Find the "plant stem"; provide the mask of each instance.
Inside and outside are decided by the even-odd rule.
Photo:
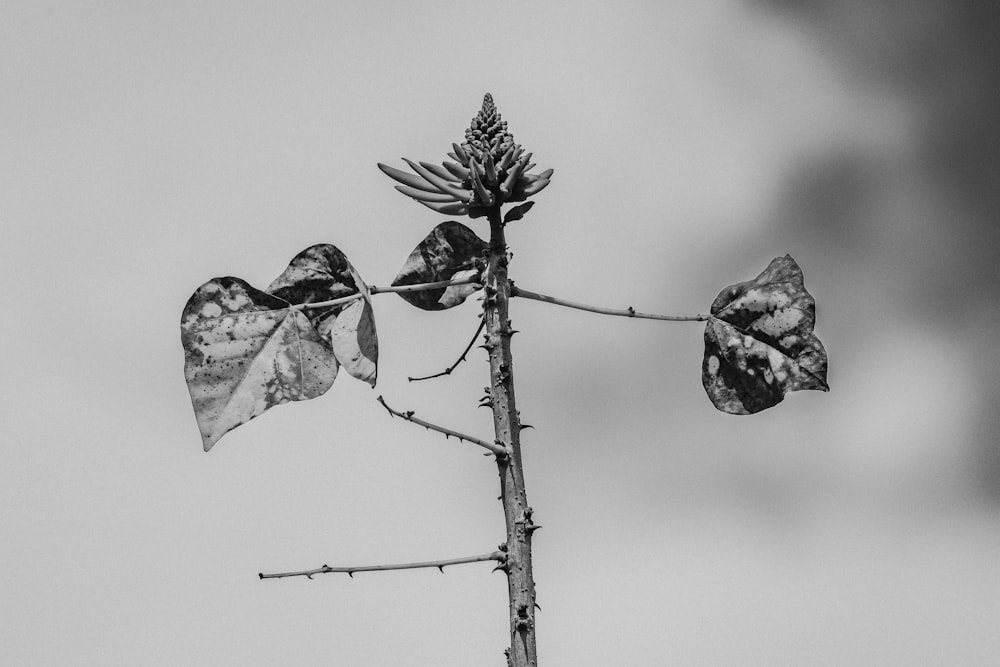
[[[512,285],[511,290],[511,296],[525,298],[581,310],[603,314],[635,318],[674,321],[707,321],[709,317],[704,315],[686,316],[674,316],[642,313],[635,311],[631,306],[623,310],[598,307],[569,301],[554,297],[528,291]]]
[[[511,286],[507,276],[508,254],[499,206],[494,206],[488,211],[491,233],[488,263],[486,272],[484,310],[491,379],[490,389],[496,438],[507,449],[508,455],[497,459],[505,518],[507,559],[505,565],[508,581],[511,646],[508,653],[508,667],[535,667],[537,663],[535,617],[535,588],[532,571],[532,533],[537,528],[532,521],[532,510],[527,504],[519,438],[520,424],[515,402],[510,339],[514,332],[511,328],[508,309]]]
[[[507,557],[501,550],[490,553],[477,556],[463,557],[443,560],[386,565],[371,565],[347,567],[333,567],[326,565],[311,570],[269,574],[259,573],[259,579],[294,577],[294,576],[304,576],[311,579],[314,574],[337,573],[346,573],[352,577],[354,572],[399,570],[437,567],[442,571],[444,567],[459,564],[489,561],[496,561],[502,564]]]

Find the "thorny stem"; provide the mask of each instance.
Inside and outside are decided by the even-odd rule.
[[[470,284],[479,282],[478,276],[468,276],[460,278],[456,278],[428,283],[381,287],[370,285],[369,290],[370,294],[393,293],[420,291],[435,289],[456,285]],[[331,307],[344,304],[362,298],[362,294],[358,293],[326,301],[291,305],[291,308],[296,310]]]
[[[686,316],[675,316],[641,313],[634,310],[631,306],[624,310],[603,308],[569,301],[554,297],[528,291],[511,284],[511,296],[525,298],[581,310],[603,314],[635,318],[674,321],[707,321],[709,317],[704,315]]]
[[[532,523],[532,509],[527,503],[519,437],[521,427],[515,402],[510,338],[515,332],[511,327],[508,309],[511,286],[507,276],[508,253],[500,213],[500,205],[488,209],[491,234],[484,290],[484,315],[491,376],[490,393],[497,441],[508,449],[508,456],[497,459],[506,530],[507,559],[505,568],[508,579],[509,609],[511,645],[508,651],[508,667],[537,667],[535,614],[536,604],[532,565],[532,534],[538,527]]]
[[[259,573],[259,579],[280,578],[302,576],[312,579],[312,575],[330,573],[345,573],[352,577],[355,572],[400,570],[437,567],[443,573],[446,566],[487,561],[497,561],[502,565],[506,559],[506,553],[498,550],[487,554],[442,560],[386,565],[371,565],[344,567],[333,567],[326,565],[310,570],[271,574]]]
[[[468,345],[457,360],[443,371],[430,375],[422,377],[408,377],[408,381],[420,381],[448,375],[462,362],[465,361],[468,354],[485,325],[485,319],[482,319],[474,335]]]
[[[413,411],[403,412],[397,411],[389,407],[381,395],[377,399],[390,414],[424,427],[428,429],[443,433],[446,437],[454,437],[461,441],[466,441],[489,450],[499,458],[503,458],[507,456],[507,449],[498,443],[492,443],[443,427],[434,424],[415,417]]]

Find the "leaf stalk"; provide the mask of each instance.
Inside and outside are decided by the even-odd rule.
[[[395,293],[421,291],[444,288],[455,285],[476,284],[480,282],[479,276],[466,276],[461,278],[416,284],[380,287],[373,285],[368,286],[370,294]],[[351,302],[362,297],[362,293],[358,293],[335,299],[319,302],[296,304],[292,305],[291,309],[306,309],[331,307]]]
[[[512,284],[510,290],[510,296],[519,297],[565,307],[603,314],[640,319],[648,319],[670,321],[707,321],[710,317],[701,314],[690,316],[679,316],[652,314],[639,312],[630,306],[625,309],[609,309],[570,301],[525,290]]]

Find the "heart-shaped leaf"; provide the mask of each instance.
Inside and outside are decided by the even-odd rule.
[[[705,352],[702,368],[703,384],[710,399],[718,410],[733,414],[752,414],[778,404],[788,392],[802,390],[827,390],[827,356],[822,344],[813,332],[815,321],[815,301],[804,287],[802,271],[790,255],[773,260],[756,279],[726,287],[713,302],[705,333]]]
[[[205,450],[209,450],[224,434],[278,404],[314,398],[326,392],[337,377],[338,362],[329,343],[323,340],[305,315],[283,299],[258,290],[238,278],[224,277],[210,280],[196,290],[185,306],[181,321],[182,342],[185,352],[185,375]]]
[[[338,361],[349,374],[374,386],[377,375],[378,345],[369,288],[341,251],[331,244],[316,244],[296,255],[284,272],[269,285],[268,292],[297,304],[323,302],[357,294],[361,295],[358,300],[330,307],[306,309],[306,315],[322,336],[330,341]]]
[[[480,258],[488,248],[488,244],[477,236],[471,229],[455,221],[446,221],[433,229],[410,254],[403,268],[392,282],[393,286],[407,285],[441,281],[478,273]],[[438,289],[398,293],[401,297],[413,305],[425,310],[442,310],[459,305],[470,295],[481,287],[475,284],[462,284]]]

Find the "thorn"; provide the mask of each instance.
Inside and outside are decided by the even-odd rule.
[[[438,568],[441,573],[444,574],[444,566],[442,565],[438,565]]]
[[[313,578],[311,574],[306,574],[307,579],[308,579],[312,580]]]
[[[523,430],[524,429],[532,429],[536,428],[532,425],[530,424],[521,424],[520,428]]]
[[[540,611],[542,610],[542,609],[538,603],[536,601],[534,604],[534,607]]]
[[[347,572],[349,576],[349,577],[353,579],[353,571],[349,571]]]
[[[533,524],[531,525],[526,527],[526,532],[530,534],[539,529],[542,528],[542,525]]]
[[[498,565],[491,571],[491,574],[497,571],[502,571],[507,572],[506,563],[502,563]]]

